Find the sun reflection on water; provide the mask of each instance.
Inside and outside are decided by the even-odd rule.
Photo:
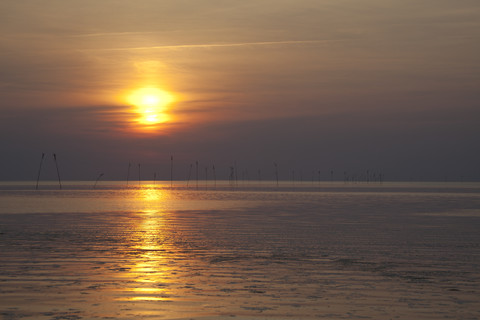
[[[170,260],[167,255],[171,248],[168,242],[170,230],[168,223],[168,213],[155,209],[149,208],[148,204],[152,204],[151,207],[155,207],[156,203],[165,199],[169,191],[156,188],[149,186],[135,190],[135,197],[143,201],[147,208],[136,214],[133,227],[134,231],[131,241],[133,242],[129,250],[134,257],[130,259],[127,277],[133,280],[132,286],[126,290],[127,294],[122,300],[135,301],[168,301],[172,293],[169,287],[172,281],[172,269],[169,264]]]

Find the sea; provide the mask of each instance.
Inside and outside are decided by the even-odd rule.
[[[480,183],[454,182],[361,182],[327,181],[318,182],[266,181],[104,181],[62,182],[61,187],[58,182],[41,182],[36,189],[36,182],[0,182],[0,319],[216,319],[480,319]]]

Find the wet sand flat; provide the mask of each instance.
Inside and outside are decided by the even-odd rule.
[[[204,190],[170,189],[159,186],[143,186],[127,190],[117,188],[91,191],[84,188],[61,191],[47,190],[42,194],[24,190],[0,190],[0,197],[7,208],[21,199],[28,210],[50,198],[58,199],[53,210],[48,203],[30,213],[20,208],[14,212],[0,211],[0,316],[4,319],[441,319],[480,319],[480,214],[480,195],[475,191],[394,189],[383,186],[367,189],[317,188],[234,190]]]

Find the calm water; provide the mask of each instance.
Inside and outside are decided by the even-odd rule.
[[[347,319],[480,319],[480,183],[385,183],[381,184],[307,183],[281,183],[279,187],[269,183],[240,183],[234,188],[227,182],[201,184],[179,182],[160,184],[132,184],[128,187],[122,182],[101,182],[94,190],[92,182],[69,182],[59,191],[55,183],[41,184],[39,190],[34,190],[35,183],[0,183],[0,317],[6,319]]]

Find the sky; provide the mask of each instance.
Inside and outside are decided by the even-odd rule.
[[[197,161],[202,169],[215,165],[219,178],[227,178],[233,165],[250,178],[274,179],[274,162],[278,165],[280,178],[310,180],[320,172],[321,179],[329,179],[333,170],[335,180],[381,172],[386,180],[480,181],[480,3],[476,0],[242,0],[68,0],[1,0],[0,8],[0,180],[35,180],[42,153],[46,154],[42,179],[56,180],[52,153],[56,154],[63,180],[91,180],[104,172],[104,179],[121,180],[126,178],[128,164],[141,165],[142,179],[170,178],[170,161],[173,154],[175,179],[185,179],[189,166]]]

